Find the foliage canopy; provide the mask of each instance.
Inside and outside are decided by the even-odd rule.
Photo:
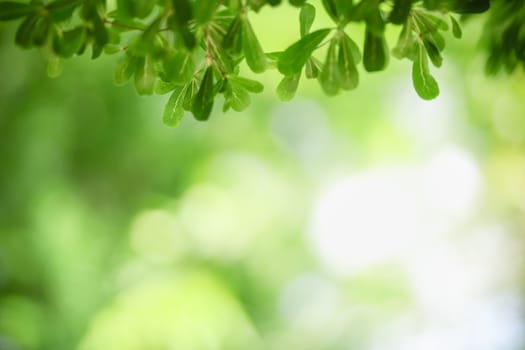
[[[445,42],[444,31],[451,30],[455,38],[461,38],[462,32],[457,16],[467,16],[491,10],[484,35],[490,53],[486,70],[493,74],[503,67],[512,72],[519,63],[525,63],[525,6],[518,0],[497,1],[481,0],[322,0],[320,6],[333,21],[333,26],[311,31],[316,15],[316,8],[308,0],[289,0],[290,4],[299,9],[298,23],[301,37],[281,52],[265,52],[250,22],[250,11],[258,12],[263,6],[278,7],[282,0],[116,0],[115,4],[101,0],[33,0],[29,3],[6,1],[0,2],[0,21],[21,20],[15,36],[15,43],[22,48],[42,47],[50,58],[48,73],[53,76],[60,72],[60,61],[89,51],[93,60],[103,54],[120,56],[114,75],[115,84],[122,85],[132,79],[139,95],[172,93],[165,107],[163,119],[167,125],[176,126],[187,110],[198,120],[208,120],[217,96],[223,95],[223,110],[242,111],[250,105],[250,95],[264,90],[260,82],[241,76],[239,67],[243,60],[254,74],[274,67],[284,76],[276,89],[281,101],[293,98],[301,78],[318,80],[323,91],[328,95],[337,95],[340,91],[356,89],[359,82],[358,65],[362,63],[367,72],[386,70],[390,56],[413,61],[412,78],[415,90],[422,99],[434,99],[439,93],[439,86],[430,71],[430,65],[441,67]],[[365,27],[362,49],[348,30],[348,23],[362,23]],[[388,26],[402,27],[397,43],[391,50],[384,36]]]

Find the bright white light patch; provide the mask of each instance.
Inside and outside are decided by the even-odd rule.
[[[337,273],[342,273],[358,271],[375,264],[384,262],[394,257],[417,235],[418,221],[418,209],[415,190],[406,171],[378,170],[353,176],[334,184],[321,196],[314,214],[310,234],[314,247],[322,261],[326,264],[328,268]]]
[[[425,199],[430,205],[432,209],[437,209],[450,216],[457,218],[465,218],[475,206],[480,193],[482,182],[481,174],[475,161],[465,152],[455,147],[447,147],[435,155],[423,170],[423,175]]]

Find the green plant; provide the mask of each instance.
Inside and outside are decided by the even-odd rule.
[[[243,111],[250,103],[250,95],[263,91],[263,84],[239,75],[239,66],[243,60],[253,72],[260,73],[269,68],[276,68],[283,76],[276,93],[283,101],[293,98],[301,77],[318,80],[323,91],[329,95],[356,88],[359,81],[358,65],[361,61],[367,72],[383,71],[387,66],[390,54],[399,59],[406,58],[413,62],[412,77],[415,89],[423,99],[434,99],[439,93],[438,84],[430,73],[429,62],[436,67],[441,66],[445,40],[442,32],[451,28],[454,37],[461,38],[461,28],[455,16],[482,13],[490,8],[489,0],[337,0],[321,0],[322,8],[334,22],[332,27],[310,31],[316,15],[316,7],[306,0],[290,0],[290,4],[299,8],[300,39],[281,52],[264,52],[250,22],[249,11],[258,11],[264,6],[279,6],[281,0],[118,0],[111,9],[104,0],[57,0],[46,2],[33,0],[29,3],[6,1],[0,2],[0,21],[21,19],[15,38],[16,44],[23,48],[42,47],[50,58],[49,75],[57,75],[61,60],[90,51],[93,59],[103,54],[119,54],[120,58],[114,74],[116,85],[122,85],[132,78],[139,95],[171,93],[164,112],[163,121],[170,126],[177,125],[187,110],[198,120],[207,120],[218,95],[224,96],[223,110]],[[485,35],[492,50],[487,69],[493,73],[503,66],[511,71],[521,62],[525,62],[524,6],[520,0],[498,2]],[[362,50],[346,29],[350,22],[364,23],[365,36]],[[401,26],[402,30],[394,48],[390,51],[384,36],[387,26]],[[321,51],[323,59],[317,57]]]

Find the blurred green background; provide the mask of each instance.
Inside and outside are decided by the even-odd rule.
[[[199,124],[188,115],[177,129],[165,127],[160,118],[166,97],[138,98],[132,87],[114,88],[111,78],[115,60],[80,57],[65,63],[63,74],[57,80],[46,77],[46,62],[37,51],[23,51],[13,46],[14,26],[0,26],[0,350],[246,349],[499,350],[525,349],[524,267],[525,189],[525,79],[523,72],[492,78],[483,76],[484,56],[476,45],[482,22],[473,20],[466,27],[463,41],[449,40],[445,65],[435,72],[443,92],[436,101],[420,101],[411,85],[409,62],[392,59],[386,73],[362,75],[359,89],[333,98],[324,97],[316,83],[303,82],[296,98],[288,103],[277,102],[274,91],[279,75],[272,71],[261,76],[267,87],[246,112],[222,114],[218,105],[209,122]],[[281,49],[297,38],[296,10],[284,7],[281,11],[264,10],[252,19],[267,51]],[[352,28],[355,37],[360,37],[362,28]]]

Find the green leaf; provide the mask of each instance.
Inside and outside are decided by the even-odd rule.
[[[245,89],[250,92],[255,93],[260,93],[264,90],[264,86],[260,83],[257,81],[250,79],[238,76],[231,76],[227,78],[229,79],[229,81],[236,85],[242,86]]]
[[[428,55],[428,56],[435,67],[441,67],[443,59],[438,48],[431,42],[427,40],[423,40],[423,43]]]
[[[315,7],[310,4],[306,3],[302,6],[299,17],[300,23],[300,33],[301,37],[303,37],[308,34],[314,21],[316,13]]]
[[[179,85],[174,90],[165,106],[163,114],[163,122],[168,126],[172,127],[176,127],[180,122],[184,114],[183,102],[187,86]]]
[[[251,102],[250,97],[246,89],[240,85],[228,83],[226,89],[225,94],[225,106],[230,107],[234,110],[238,112],[245,110],[249,106]]]
[[[28,48],[33,45],[33,41],[34,29],[37,22],[40,18],[40,16],[35,14],[27,17],[19,26],[16,33],[15,38],[15,43],[20,46],[24,48]]]
[[[34,12],[35,7],[30,5],[18,2],[7,1],[3,2],[0,2],[0,21],[6,21],[18,19],[26,16]]]
[[[71,18],[75,9],[83,2],[80,0],[57,0],[52,2],[51,2],[45,6],[46,10],[49,12],[49,16],[51,21],[56,23],[65,21]]]
[[[302,68],[312,53],[325,38],[330,33],[331,29],[320,29],[305,36],[285,50],[279,57],[277,65],[279,71],[284,75],[292,75],[301,71]]]
[[[363,59],[364,66],[367,71],[370,72],[380,71],[385,69],[388,63],[388,50],[386,45],[386,41],[383,35],[379,35],[369,30],[367,25],[365,36]]]
[[[155,85],[156,77],[153,65],[152,57],[147,56],[141,59],[140,57],[137,64],[137,68],[135,72],[135,86],[136,90],[139,95],[149,95],[153,94]]]
[[[326,56],[325,62],[320,73],[318,78],[320,83],[323,90],[327,95],[332,96],[336,95],[339,91],[341,86],[341,79],[338,62],[337,48],[339,47],[338,42],[335,38],[330,41],[330,44]]]
[[[310,57],[307,61],[305,65],[305,75],[307,79],[314,79],[318,78],[319,73],[321,69],[321,64],[316,58],[312,57]]]
[[[119,61],[117,66],[114,71],[114,81],[117,86],[123,86],[133,75],[137,69],[139,63],[142,63],[141,60],[135,57],[128,54],[125,54]]]
[[[413,64],[412,73],[412,78],[414,86],[416,91],[420,97],[426,100],[430,100],[436,98],[439,94],[439,87],[436,81],[429,71],[428,62],[424,47],[419,44],[418,53],[415,57]]]
[[[35,24],[33,31],[33,35],[32,39],[34,44],[38,46],[43,46],[51,33],[51,24],[48,17],[47,16],[43,16],[39,18]]]
[[[210,65],[206,70],[197,93],[193,99],[192,106],[191,110],[196,120],[205,121],[209,119],[210,114],[213,107],[214,100],[213,77],[213,69]]]
[[[190,80],[194,72],[195,66],[192,56],[188,53],[184,51],[177,51],[179,52],[174,52],[168,55],[162,60],[163,68],[161,78],[165,81],[181,83],[184,83]]]
[[[450,17],[452,25],[452,32],[454,37],[458,39],[460,39],[462,36],[462,31],[461,27],[455,18],[451,15],[450,16]]]
[[[242,42],[243,50],[247,64],[253,72],[258,73],[264,72],[267,66],[266,57],[257,38],[249,21],[245,16],[243,23],[243,27]]]
[[[177,87],[181,85],[182,84],[171,82],[166,82],[162,80],[157,80],[155,84],[154,93],[159,95],[163,95],[169,92],[174,90]]]
[[[411,58],[413,55],[415,44],[414,35],[412,31],[412,21],[408,21],[403,27],[398,39],[396,47],[392,51],[393,56],[399,59],[406,58]]]
[[[338,17],[337,8],[335,0],[322,0],[322,4],[327,14],[337,23],[338,21]]]
[[[301,72],[283,77],[276,90],[278,98],[282,101],[287,101],[291,100],[295,96],[298,86],[301,74]]]
[[[340,71],[341,88],[345,90],[351,90],[356,88],[359,82],[359,77],[358,72],[356,67],[356,63],[352,54],[351,45],[351,39],[345,34],[342,38],[340,43],[338,61],[339,73]]]
[[[189,23],[193,18],[193,10],[191,4],[189,0],[172,0],[172,4],[174,11],[174,15],[173,28],[175,32],[182,40],[185,46],[189,49],[193,49],[196,44],[196,40],[194,35],[189,29]]]
[[[193,10],[194,8],[194,17],[197,22],[203,24],[207,23],[210,20],[217,9],[218,4],[218,0],[198,0],[193,3],[194,5]]]
[[[51,78],[55,78],[61,75],[61,74],[63,70],[63,62],[59,57],[55,56],[54,56],[49,59],[47,67],[47,75]]]
[[[78,27],[68,31],[60,32],[57,30],[54,31],[53,40],[53,48],[56,54],[64,58],[68,58],[72,56],[80,50],[86,41],[86,32],[84,27]]]
[[[406,22],[410,12],[412,5],[413,0],[394,0],[394,6],[388,18],[390,22],[400,25]]]
[[[222,41],[222,47],[231,55],[237,56],[241,53],[242,49],[242,30],[243,24],[239,14],[232,21]]]

